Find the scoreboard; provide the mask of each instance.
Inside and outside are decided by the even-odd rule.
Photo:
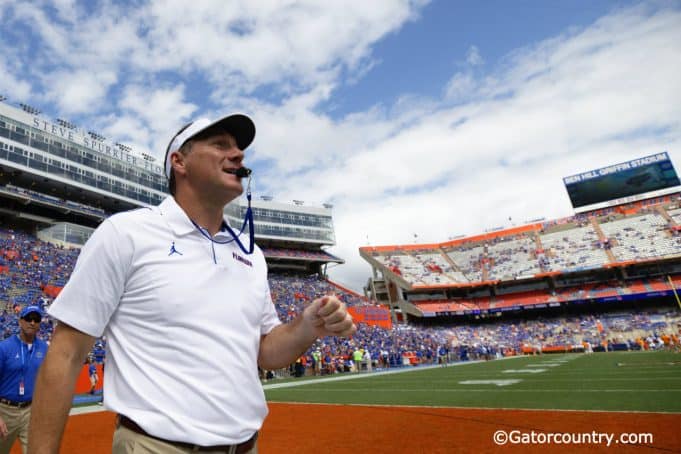
[[[577,213],[631,202],[681,191],[681,183],[667,152],[652,155],[566,177],[563,180],[574,209]]]

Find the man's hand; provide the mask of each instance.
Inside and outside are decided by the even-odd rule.
[[[258,363],[261,368],[271,370],[288,366],[298,358],[319,337],[331,336],[348,337],[353,335],[357,330],[345,305],[336,296],[328,295],[323,297],[316,299],[299,315],[291,322],[277,326],[266,335],[261,336]]]
[[[303,312],[303,322],[316,337],[334,336],[345,337],[352,336],[357,330],[351,316],[348,312],[345,304],[340,301],[335,295],[328,295],[314,300]]]

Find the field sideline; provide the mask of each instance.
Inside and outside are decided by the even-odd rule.
[[[414,368],[410,373],[355,375],[351,381],[340,376],[338,380],[305,380],[292,385],[265,385],[267,400],[274,402],[291,402],[417,406],[526,409],[563,410],[635,411],[681,413],[681,354],[666,352],[613,352],[593,354],[543,355],[522,357],[509,361],[494,361],[465,364],[455,367]]]
[[[261,432],[258,451],[264,454],[281,452],[310,453],[326,452],[351,453],[365,450],[378,453],[419,452],[440,453],[463,452],[497,452],[500,448],[493,439],[498,431],[546,434],[558,433],[587,434],[598,432],[616,437],[625,434],[649,434],[653,440],[607,447],[603,444],[505,444],[504,449],[526,452],[641,452],[662,453],[681,452],[681,438],[677,432],[681,422],[681,354],[665,352],[633,352],[584,355],[546,355],[437,367],[404,369],[382,373],[287,380],[265,385],[270,411]],[[75,408],[68,420],[61,453],[110,453],[114,415],[98,406]],[[19,454],[21,449],[15,444],[11,454]]]

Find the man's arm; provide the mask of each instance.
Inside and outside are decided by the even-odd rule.
[[[356,327],[353,322],[351,316],[347,311],[346,306],[334,296],[325,296],[315,300],[295,319],[290,323],[277,326],[269,333],[261,338],[258,363],[261,368],[269,370],[285,367],[294,362],[318,337],[331,336],[349,337],[356,332]]]
[[[38,374],[33,399],[29,432],[28,454],[57,454],[59,450],[65,425],[72,402],[76,380],[82,367],[85,358],[95,342],[95,338],[61,322],[55,330],[48,352]]]

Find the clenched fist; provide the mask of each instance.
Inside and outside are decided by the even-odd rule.
[[[345,304],[340,301],[335,295],[328,295],[314,300],[303,312],[303,319],[305,324],[309,324],[309,326],[317,337],[333,336],[346,337],[352,336],[357,330],[351,316],[348,312]]]

